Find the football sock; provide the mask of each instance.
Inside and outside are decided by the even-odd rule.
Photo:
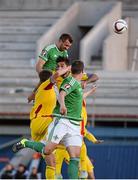
[[[80,159],[79,158],[71,158],[68,166],[68,173],[69,179],[78,179],[79,164],[79,162]]]
[[[25,143],[25,147],[31,148],[32,149],[38,152],[42,153],[43,152],[43,148],[46,146],[44,144],[40,142],[35,142],[31,141],[27,140],[29,141],[25,141],[24,145]]]
[[[55,179],[55,168],[51,166],[46,166],[46,170],[45,173],[46,179]]]

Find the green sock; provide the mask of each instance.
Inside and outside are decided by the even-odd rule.
[[[32,149],[38,152],[42,153],[43,149],[45,146],[44,144],[40,142],[27,141],[26,140],[24,144],[26,145],[24,146]]]
[[[79,158],[71,158],[68,166],[68,173],[69,179],[78,179],[79,165]]]

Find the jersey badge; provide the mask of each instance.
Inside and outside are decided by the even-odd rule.
[[[65,84],[64,87],[66,89],[68,89],[72,86],[69,84]]]

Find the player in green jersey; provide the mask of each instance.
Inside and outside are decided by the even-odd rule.
[[[43,143],[39,142],[34,142],[24,139],[15,145],[14,148],[19,149],[26,147],[33,149],[46,155],[52,155],[52,153],[57,146],[61,142],[65,145],[70,156],[70,162],[68,168],[68,174],[70,179],[76,179],[78,178],[79,162],[80,152],[82,143],[82,139],[80,127],[81,118],[82,104],[83,94],[80,81],[81,81],[83,74],[83,70],[84,66],[83,62],[79,61],[74,61],[71,68],[72,76],[70,76],[64,79],[62,84],[60,88],[59,99],[59,105],[57,101],[57,105],[52,116],[56,116],[55,117],[53,121],[50,125],[48,129],[48,133],[45,146]]]
[[[36,66],[36,70],[38,73],[39,74],[43,69],[50,70],[54,72],[56,70],[57,62],[58,61],[56,61],[59,56],[64,58],[68,58],[68,54],[67,51],[71,46],[73,42],[72,36],[69,34],[63,33],[59,38],[58,42],[54,44],[48,46],[43,49],[39,56],[38,62],[37,62]],[[30,103],[34,98],[35,93],[38,88],[40,84],[39,82],[38,84],[31,94],[28,97],[28,103]]]
[[[64,57],[68,57],[68,55],[67,51],[71,46],[73,42],[73,40],[70,34],[62,34],[59,38],[58,42],[54,44],[52,44],[44,48],[39,56],[39,59],[36,65],[36,70],[38,73],[39,74],[42,69],[46,69],[50,70],[55,71],[57,63],[56,64],[56,60],[59,56]]]

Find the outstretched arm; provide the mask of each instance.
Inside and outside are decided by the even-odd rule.
[[[58,70],[52,75],[51,79],[55,81],[56,81],[56,79],[60,76],[61,76],[67,72],[71,70],[71,66],[68,66],[68,67]]]
[[[96,84],[94,85],[93,85],[91,89],[86,92],[84,92],[83,96],[84,100],[86,97],[91,95],[95,93],[97,88]]]
[[[27,100],[28,98],[28,103],[29,103],[35,99],[35,94],[37,90],[41,84],[41,82],[39,82],[36,86],[33,91],[28,97]]]
[[[93,74],[89,76],[87,82],[87,84],[95,82],[100,79],[99,78],[96,74],[95,74]]]
[[[37,63],[36,64],[36,70],[38,74],[43,70],[43,67],[46,62],[41,58],[39,58]]]
[[[96,137],[86,129],[85,130],[85,136],[84,137],[88,139],[90,141],[95,144],[99,144],[103,142],[103,140],[100,140],[96,139]]]
[[[71,67],[72,66],[69,66],[63,69],[58,70],[52,75],[51,80],[53,83],[57,81],[55,80],[60,76],[64,74],[68,71],[70,71]],[[39,82],[33,91],[28,97],[28,103],[29,103],[33,100],[35,99],[35,94],[37,90],[41,84],[43,82]]]
[[[85,89],[87,85],[88,84],[96,82],[99,78],[96,74],[92,74],[88,75],[86,73],[86,77],[83,79],[82,77],[82,81],[81,84],[83,89]],[[87,80],[86,81],[86,79],[87,79]]]

